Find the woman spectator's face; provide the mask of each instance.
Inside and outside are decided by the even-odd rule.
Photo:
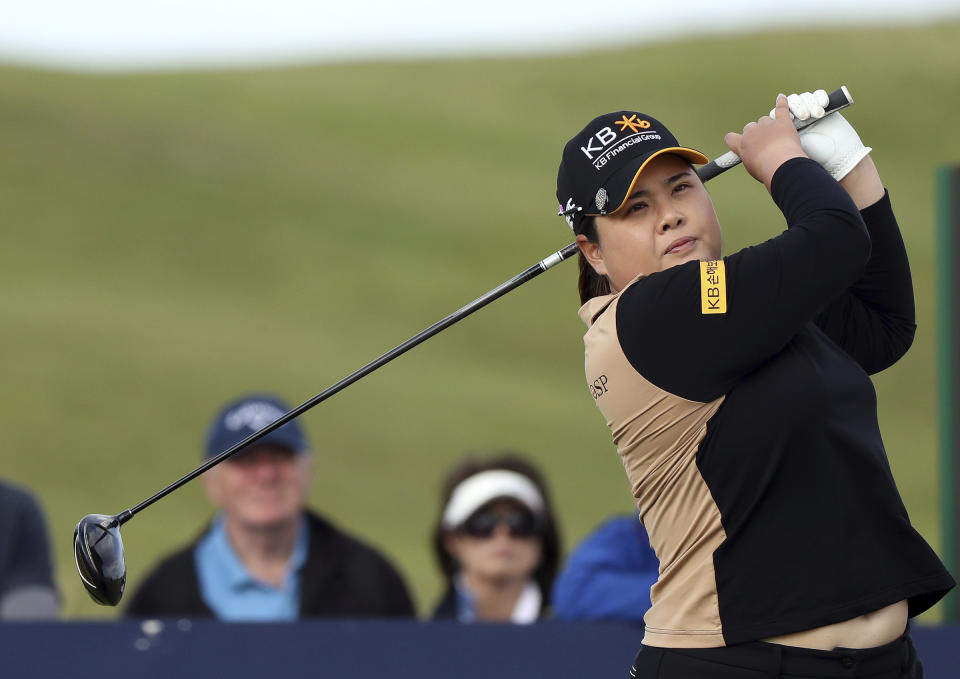
[[[458,529],[447,533],[444,542],[446,549],[459,565],[459,570],[469,581],[480,580],[500,582],[529,580],[540,563],[542,552],[542,542],[537,521],[529,509],[512,500],[496,500],[480,508]]]

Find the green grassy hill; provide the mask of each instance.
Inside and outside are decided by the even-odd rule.
[[[596,113],[635,107],[666,121],[681,140],[715,156],[725,151],[721,138],[770,109],[776,93],[847,85],[857,99],[848,116],[873,151],[897,208],[915,273],[920,328],[907,358],[876,378],[884,436],[901,490],[916,526],[939,546],[937,487],[934,171],[941,164],[960,161],[956,111],[960,109],[960,23],[898,29],[818,31],[704,39],[564,57],[354,64],[235,72],[97,76],[0,67],[0,215],[3,428],[0,472],[37,490],[49,515],[68,618],[117,615],[88,601],[74,572],[70,547],[73,526],[85,513],[116,513],[137,503],[196,466],[206,421],[225,398],[250,389],[270,389],[297,404],[573,239],[555,212],[554,175],[563,143]],[[463,452],[514,449],[529,455],[547,469],[568,546],[609,514],[631,508],[623,472],[603,422],[584,389],[574,263],[565,263],[413,351],[303,416],[318,453],[311,503],[386,550],[404,571],[424,612],[433,605],[439,582],[428,548],[441,475]],[[196,482],[141,514],[123,529],[131,588],[155,559],[192,537],[212,512]],[[783,221],[761,187],[740,169],[710,183],[729,251],[777,233]]]

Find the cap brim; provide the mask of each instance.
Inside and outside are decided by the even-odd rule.
[[[708,158],[700,152],[690,148],[677,146],[659,149],[647,156],[641,156],[612,176],[606,183],[604,187],[612,204],[616,201],[616,208],[602,213],[586,213],[589,216],[613,215],[623,208],[628,198],[633,192],[634,187],[641,173],[654,158],[666,154],[678,155],[696,164],[704,164],[709,162]]]
[[[274,446],[289,450],[296,454],[307,452],[306,442],[301,437],[291,433],[282,427],[268,433],[242,450],[235,454],[234,459],[260,446]],[[205,458],[211,458],[236,445],[256,431],[251,429],[242,431],[231,437],[223,437],[210,441],[205,452]]]

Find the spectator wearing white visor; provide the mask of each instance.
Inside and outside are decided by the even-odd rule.
[[[507,454],[488,460],[466,458],[450,471],[444,482],[439,516],[433,535],[433,545],[439,566],[445,578],[445,592],[433,614],[433,619],[452,619],[462,622],[502,622],[524,624],[535,622],[545,616],[549,609],[549,594],[559,563],[560,541],[547,489],[541,474],[533,464],[515,455]]]

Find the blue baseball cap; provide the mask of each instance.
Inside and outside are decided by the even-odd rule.
[[[224,451],[275,421],[291,409],[281,399],[269,394],[250,394],[232,401],[223,407],[208,428],[204,458],[210,458]],[[280,446],[296,452],[310,450],[304,431],[295,419],[261,437],[252,445],[269,444]]]

